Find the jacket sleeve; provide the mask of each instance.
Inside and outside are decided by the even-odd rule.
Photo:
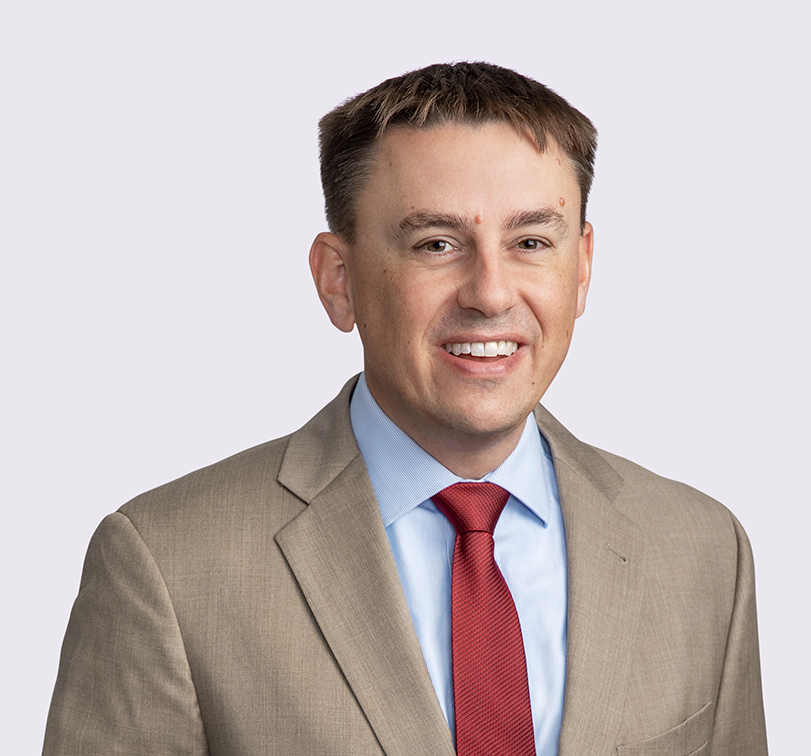
[[[724,662],[716,706],[711,749],[712,756],[766,756],[767,746],[761,680],[756,612],[754,564],[750,545],[742,525],[732,516],[738,545],[738,565],[734,604],[727,641]]]
[[[43,756],[108,756],[112,754],[133,754],[171,756],[202,756],[208,753],[202,718],[183,642],[167,588],[152,555],[129,519],[119,512],[105,518],[90,541],[79,592],[72,611],[62,649],[60,665],[45,734]]]

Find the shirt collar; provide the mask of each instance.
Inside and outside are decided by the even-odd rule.
[[[368,471],[379,505],[385,527],[448,486],[464,480],[454,474],[424,450],[394,423],[380,408],[370,393],[363,374],[361,374],[350,402],[350,415],[353,431]],[[552,481],[548,478],[547,470],[551,470],[551,453],[531,414],[527,419],[520,439],[515,449],[500,466],[481,479],[498,485],[507,490],[547,525],[551,514]]]

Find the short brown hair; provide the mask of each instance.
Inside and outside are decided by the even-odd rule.
[[[593,177],[597,132],[590,120],[549,88],[512,70],[484,62],[461,62],[453,64],[437,64],[390,79],[348,100],[324,116],[319,123],[321,174],[327,220],[330,230],[350,242],[354,239],[357,196],[372,167],[378,141],[387,129],[394,126],[427,129],[449,123],[478,124],[506,121],[520,131],[529,130],[542,153],[551,138],[572,161],[581,192],[581,226],[585,224],[586,204]]]

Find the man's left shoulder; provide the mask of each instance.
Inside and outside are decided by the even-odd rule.
[[[685,483],[662,476],[628,459],[596,447],[591,447],[622,478],[623,484],[617,497],[616,505],[633,512],[641,517],[661,517],[669,514],[680,519],[687,517],[709,518],[715,520],[728,522],[732,514],[726,506],[712,497]]]
[[[676,543],[680,540],[684,549],[706,551],[721,550],[732,558],[741,546],[748,549],[748,540],[739,522],[727,507],[712,497],[685,483],[664,477],[626,458],[585,443],[575,437],[544,409],[535,412],[543,433],[549,436],[554,451],[557,446],[560,459],[556,460],[584,476],[588,475],[597,490],[605,497],[604,501],[638,526],[648,541]]]
[[[743,564],[750,570],[752,561],[750,542],[742,526],[730,509],[712,497],[687,484],[661,476],[623,457],[592,447],[596,453],[610,465],[624,481],[611,504],[637,526],[645,539],[648,558],[671,567],[690,565],[690,570],[712,568],[719,577],[728,573],[731,585]]]

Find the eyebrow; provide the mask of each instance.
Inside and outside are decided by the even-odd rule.
[[[412,232],[435,228],[447,228],[468,233],[474,228],[474,223],[470,220],[456,214],[428,212],[419,210],[411,213],[403,218],[398,225],[397,236],[401,238]],[[568,225],[563,214],[551,207],[544,207],[539,209],[520,212],[510,217],[505,225],[505,230],[513,230],[535,225],[556,227],[561,232],[568,231]]]
[[[433,228],[447,228],[467,232],[472,231],[473,223],[456,214],[438,213],[423,211],[416,211],[404,217],[400,222],[398,228],[398,237],[403,237],[412,232]]]
[[[506,225],[506,229],[511,230],[535,225],[546,226],[552,226],[563,232],[568,231],[568,224],[563,214],[551,207],[545,207],[540,209],[518,213],[508,220]]]

